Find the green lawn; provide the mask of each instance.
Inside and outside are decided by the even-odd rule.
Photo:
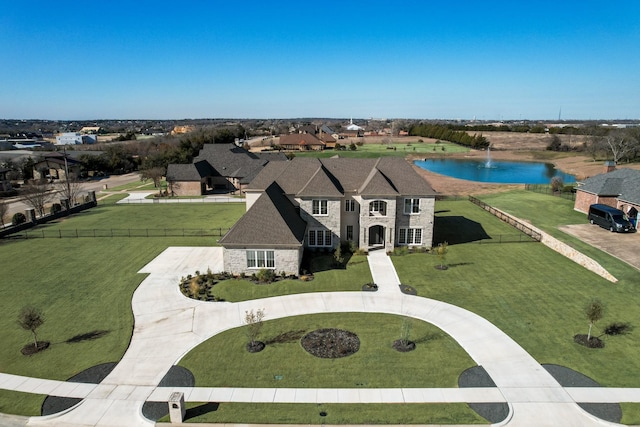
[[[324,313],[264,321],[259,339],[267,343],[266,349],[258,353],[248,353],[245,348],[247,342],[246,327],[236,328],[220,333],[191,351],[180,361],[180,365],[192,371],[196,379],[196,386],[211,387],[272,387],[295,388],[315,387],[344,388],[457,387],[458,376],[465,370],[476,365],[453,339],[431,324],[413,319],[411,323],[410,339],[417,343],[416,351],[400,353],[392,348],[393,341],[399,338],[403,320],[400,316],[366,313]],[[205,422],[334,423],[428,423],[487,423],[465,404],[455,405],[292,405],[263,405],[264,413],[253,410],[254,404],[221,404],[220,411],[208,412],[196,420]],[[345,358],[325,359],[315,357],[306,352],[300,344],[300,337],[314,330],[327,327],[344,329],[356,333],[360,340],[359,352]],[[332,418],[322,419],[318,417],[318,408],[332,414]]]
[[[294,152],[296,157],[312,157],[325,158],[337,155],[348,158],[375,158],[383,156],[388,156],[405,157],[408,155],[444,155],[454,153],[461,153],[468,152],[470,148],[447,142],[436,143],[421,143],[415,142],[410,145],[399,143],[386,144],[370,143],[366,143],[360,146],[357,146],[357,150],[353,151],[347,149],[338,151],[334,150],[299,152]]]
[[[120,360],[129,343],[133,327],[131,304],[132,294],[145,276],[136,272],[169,246],[210,246],[216,243],[215,238],[199,238],[90,238],[36,239],[17,241],[0,241],[0,257],[5,260],[0,281],[0,341],[0,372],[53,379],[64,380],[94,365]],[[244,212],[244,204],[225,204],[198,205],[134,206],[105,204],[77,215],[43,226],[50,230],[76,228],[135,227],[162,227],[169,223],[175,227],[183,223],[196,227],[228,227]],[[38,354],[28,357],[20,355],[20,349],[32,339],[30,333],[19,328],[15,321],[22,306],[30,304],[42,308],[46,321],[38,330],[38,339],[52,342],[50,348]],[[42,399],[4,391],[0,395],[0,403],[8,395],[17,397],[6,412],[37,415]],[[77,339],[82,335],[98,337],[93,339]]]
[[[154,184],[152,180],[143,181],[141,180],[136,181],[125,184],[111,188],[108,188],[107,191],[128,191],[132,190],[139,191],[147,190],[152,191],[158,191]],[[160,185],[163,190],[167,188],[167,184],[165,180],[160,181]]]
[[[314,274],[314,280],[309,281],[293,280],[285,280],[268,284],[255,284],[247,280],[241,280],[233,279],[220,282],[214,286],[212,293],[217,297],[223,298],[225,301],[236,302],[275,296],[299,293],[314,292],[361,291],[362,285],[373,281],[366,257],[354,255],[350,259],[345,269],[333,269],[318,271]],[[323,257],[334,259],[331,255]]]
[[[427,424],[432,425],[463,424],[489,424],[486,420],[479,416],[464,403],[457,404],[393,404],[389,405],[371,404],[295,404],[261,403],[244,404],[238,403],[204,403],[188,402],[185,422],[218,423],[237,423],[240,416],[246,423],[259,424],[273,424],[275,419],[282,423],[303,425],[308,424],[338,425],[343,424],[377,425],[400,424]],[[168,416],[159,421],[169,422]],[[327,415],[321,416],[322,411]]]
[[[541,363],[553,363],[569,367],[591,377],[604,386],[619,387],[638,387],[640,383],[640,359],[635,356],[640,345],[640,336],[636,333],[614,337],[603,337],[607,346],[600,350],[587,349],[574,343],[572,338],[575,334],[588,332],[583,307],[591,298],[596,297],[606,304],[605,316],[594,328],[595,335],[601,334],[604,326],[615,321],[629,322],[633,325],[640,325],[640,302],[635,296],[638,290],[637,271],[618,261],[618,271],[626,273],[618,284],[612,284],[538,243],[480,244],[469,242],[451,245],[445,262],[451,267],[444,272],[432,268],[440,262],[436,256],[425,254],[414,254],[392,258],[402,282],[414,286],[420,295],[448,302],[468,309],[486,318],[512,337]],[[437,223],[444,216],[455,216],[479,219],[479,215],[489,215],[469,202],[437,202]],[[481,222],[489,234],[494,233],[488,225],[491,221],[487,219]],[[550,212],[541,200],[537,207],[537,211]]]

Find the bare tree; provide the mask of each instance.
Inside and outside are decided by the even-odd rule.
[[[247,348],[252,352],[262,348],[263,344],[256,340],[263,325],[262,321],[265,317],[265,313],[264,309],[259,309],[254,312],[255,310],[245,311],[244,321],[247,326],[247,334],[250,341],[247,345]]]
[[[69,201],[70,206],[73,206],[77,203],[82,191],[82,186],[80,182],[75,178],[70,178],[65,181],[57,183],[55,186],[58,192],[65,198]]]
[[[33,334],[34,344],[35,348],[38,349],[38,344],[36,331],[44,322],[44,317],[42,312],[37,308],[30,306],[26,306],[22,308],[19,314],[17,322],[20,327],[31,332]]]
[[[617,163],[621,160],[629,160],[636,156],[640,147],[640,141],[634,138],[633,134],[624,130],[614,130],[600,137],[601,145],[613,156],[612,160]]]
[[[141,170],[141,179],[144,181],[151,179],[153,182],[155,187],[158,188],[160,193],[162,192],[161,185],[160,186],[163,175],[164,177],[166,173],[165,167],[158,166],[157,167],[153,167],[146,169]]]
[[[9,209],[9,205],[6,201],[2,200],[0,200],[0,226],[4,227],[5,226],[4,219],[7,214]]]
[[[22,194],[27,205],[35,209],[39,216],[44,216],[46,204],[53,199],[55,193],[51,191],[51,187],[45,180],[41,180],[26,185]]]

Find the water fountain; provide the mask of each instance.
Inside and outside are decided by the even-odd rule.
[[[492,168],[492,161],[491,156],[490,147],[491,146],[487,147],[487,153],[486,160],[484,164],[484,167],[488,169]]]

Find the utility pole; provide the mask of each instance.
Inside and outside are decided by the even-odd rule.
[[[67,158],[66,149],[66,143],[63,147],[64,160],[65,168],[65,178],[66,182],[67,192],[66,199],[67,197],[67,203],[70,205],[72,201],[70,200],[71,196],[71,193],[69,179],[69,174]]]

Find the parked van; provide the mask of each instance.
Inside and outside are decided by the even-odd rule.
[[[590,206],[589,211],[588,218],[591,224],[596,224],[613,232],[629,232],[634,231],[634,227],[629,220],[626,214],[620,210],[603,204],[594,204]]]

